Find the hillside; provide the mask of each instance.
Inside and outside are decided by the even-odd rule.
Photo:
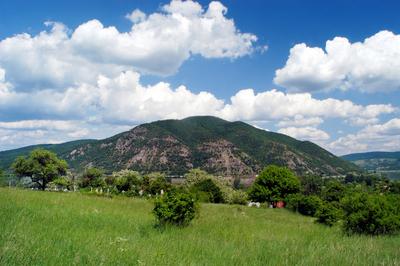
[[[381,173],[391,178],[400,178],[400,152],[368,152],[364,153],[360,153],[350,154],[342,156],[342,158],[351,162],[368,171],[372,171]]]
[[[313,143],[306,141],[299,141],[285,135],[258,129],[242,122],[230,122],[214,117],[204,116],[202,117],[191,117],[181,120],[165,120],[140,125],[128,131],[103,140],[96,141],[88,140],[48,146],[42,146],[57,152],[62,158],[66,159],[72,168],[77,170],[89,166],[96,166],[104,169],[108,172],[128,168],[144,172],[162,171],[172,175],[180,175],[192,168],[201,168],[211,173],[228,176],[253,177],[264,165],[273,164],[286,166],[300,174],[310,173],[332,175],[358,170],[356,166],[332,154]],[[19,154],[26,153],[34,147],[22,148],[24,149],[0,152],[0,165],[6,166]]]

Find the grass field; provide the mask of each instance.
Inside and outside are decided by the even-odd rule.
[[[145,200],[119,197],[113,199],[82,195],[78,193],[56,193],[9,189],[0,189],[0,265],[75,265],[79,264],[94,265],[400,265],[400,237],[376,237],[358,236],[348,237],[342,234],[339,227],[328,228],[314,223],[312,218],[297,215],[281,209],[258,209],[241,206],[217,205],[206,204],[201,205],[199,217],[188,228],[168,228],[162,231],[154,227],[154,219],[151,213],[152,203]]]

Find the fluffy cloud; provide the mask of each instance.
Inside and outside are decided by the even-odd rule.
[[[229,120],[259,121],[282,120],[278,125],[278,127],[316,125],[322,122],[322,118],[345,118],[376,119],[382,114],[393,113],[396,109],[390,105],[357,105],[347,100],[339,100],[330,98],[322,100],[316,99],[307,93],[288,94],[275,90],[266,91],[257,94],[251,89],[241,90],[231,97],[231,102],[227,103],[208,92],[194,93],[182,85],[174,89],[167,83],[161,82],[153,85],[145,86],[140,83],[140,74],[128,70],[112,78],[100,75],[94,85],[85,83],[69,88],[63,92],[50,90],[44,90],[29,92],[20,92],[10,89],[0,91],[0,120],[29,120],[37,118],[44,119],[89,119],[93,121],[104,121],[112,123],[134,123],[158,119],[171,118],[180,118],[193,115],[216,115]]]
[[[348,39],[341,37],[336,37],[332,40],[326,42],[325,50],[318,47],[309,47],[303,43],[295,45],[290,51],[290,54],[285,66],[281,69],[277,69],[274,82],[292,91],[310,91],[327,90],[339,88],[343,90],[352,89],[357,89],[364,92],[377,92],[395,90],[400,90],[400,36],[388,31],[381,31],[361,42],[351,43]]]
[[[93,122],[108,122],[116,124],[128,124],[165,118],[180,118],[192,115],[214,114],[218,110],[222,109],[224,105],[223,101],[218,99],[212,94],[207,92],[193,93],[184,86],[172,89],[168,83],[161,82],[151,86],[143,86],[139,80],[140,76],[137,72],[127,71],[120,74],[113,78],[109,78],[105,76],[99,76],[95,85],[85,83],[75,87],[71,87],[63,92],[51,90],[44,90],[29,92],[19,92],[12,90],[6,90],[0,91],[0,120],[28,120],[36,118],[53,120],[62,119],[89,120]]]
[[[387,122],[382,124],[369,125],[362,129],[358,132],[354,134],[349,134],[345,136],[340,138],[333,142],[329,144],[328,148],[335,151],[339,154],[346,154],[354,152],[359,152],[375,150],[379,150],[383,151],[390,150],[398,150],[400,145],[400,118],[393,118]]]
[[[253,52],[257,37],[249,33],[242,33],[237,29],[233,20],[226,17],[227,8],[218,2],[211,2],[205,11],[197,2],[173,0],[170,4],[164,6],[160,13],[154,13],[147,16],[139,10],[135,10],[127,16],[133,23],[131,30],[127,32],[120,32],[115,26],[104,26],[99,20],[91,20],[80,25],[74,30],[70,30],[60,23],[49,22],[45,23],[51,29],[32,36],[26,33],[16,35],[0,41],[0,67],[6,71],[8,80],[20,90],[36,88],[40,89],[49,88],[62,88],[84,82],[91,83],[95,81],[98,75],[114,76],[122,71],[132,70],[160,75],[168,75],[176,72],[183,62],[193,54],[209,58],[235,58],[247,55]]]
[[[256,93],[251,89],[241,90],[231,97],[231,101],[227,103],[208,92],[194,93],[183,85],[173,89],[170,84],[163,82],[145,86],[140,81],[140,74],[133,71],[125,71],[113,77],[99,75],[95,83],[82,83],[69,87],[65,91],[51,90],[18,91],[8,85],[0,90],[0,122],[0,130],[2,130],[2,148],[24,143],[18,143],[18,137],[30,139],[31,143],[65,140],[86,137],[105,137],[117,132],[116,128],[125,130],[139,123],[168,118],[181,118],[194,115],[214,115],[230,120],[242,120],[257,124],[267,121],[275,122],[281,132],[297,138],[315,141],[320,141],[328,139],[329,135],[316,127],[326,119],[333,118],[356,119],[373,119],[378,120],[380,115],[394,112],[396,109],[390,105],[358,105],[346,100],[339,100],[330,98],[322,100],[314,98],[309,93],[288,94],[275,90]],[[35,142],[25,134],[36,136]],[[2,77],[2,84],[7,84],[7,80]]]
[[[322,123],[323,123],[323,119],[322,119],[319,117],[314,117],[306,118],[301,115],[296,115],[291,119],[285,118],[278,123],[277,126],[282,128],[283,127],[295,126],[297,127],[312,126],[316,126]]]
[[[317,119],[318,117],[333,118],[349,118],[353,117],[370,118],[375,118],[382,114],[395,112],[396,108],[389,104],[370,105],[364,106],[355,104],[348,100],[341,100],[330,98],[322,100],[314,98],[308,93],[286,94],[277,90],[273,90],[257,93],[250,89],[246,89],[240,91],[231,98],[231,104],[227,104],[221,112],[221,116],[231,120],[238,119],[250,121],[259,120],[259,121],[268,120],[272,120],[290,118],[305,118],[310,119],[310,117]],[[301,121],[297,124],[303,122],[303,126],[311,121]],[[313,120],[314,124],[318,120]]]
[[[322,130],[312,127],[288,127],[286,128],[282,128],[277,131],[280,133],[285,134],[297,139],[304,140],[308,140],[316,142],[327,140],[330,138],[329,134],[325,132]]]

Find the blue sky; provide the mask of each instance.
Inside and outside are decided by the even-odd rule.
[[[217,115],[229,120],[242,120],[259,127],[315,142],[337,154],[375,150],[400,150],[400,119],[399,114],[400,82],[400,35],[399,2],[395,1],[225,1],[218,2],[142,1],[115,0],[111,1],[40,1],[5,0],[0,2],[0,150],[40,143],[53,143],[82,138],[103,138],[147,121],[203,114]]]

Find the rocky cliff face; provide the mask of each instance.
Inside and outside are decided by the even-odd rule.
[[[300,174],[308,173],[333,175],[356,169],[354,165],[347,163],[314,144],[301,142],[284,135],[260,130],[240,122],[233,123],[211,117],[196,117],[183,120],[170,120],[141,125],[129,131],[110,138],[76,147],[64,156],[74,168],[81,168],[91,165],[103,168],[108,171],[123,169],[132,169],[144,172],[161,171],[173,175],[181,175],[193,168],[201,168],[211,173],[224,176],[248,178],[253,177],[266,165],[271,164],[286,166]]]

